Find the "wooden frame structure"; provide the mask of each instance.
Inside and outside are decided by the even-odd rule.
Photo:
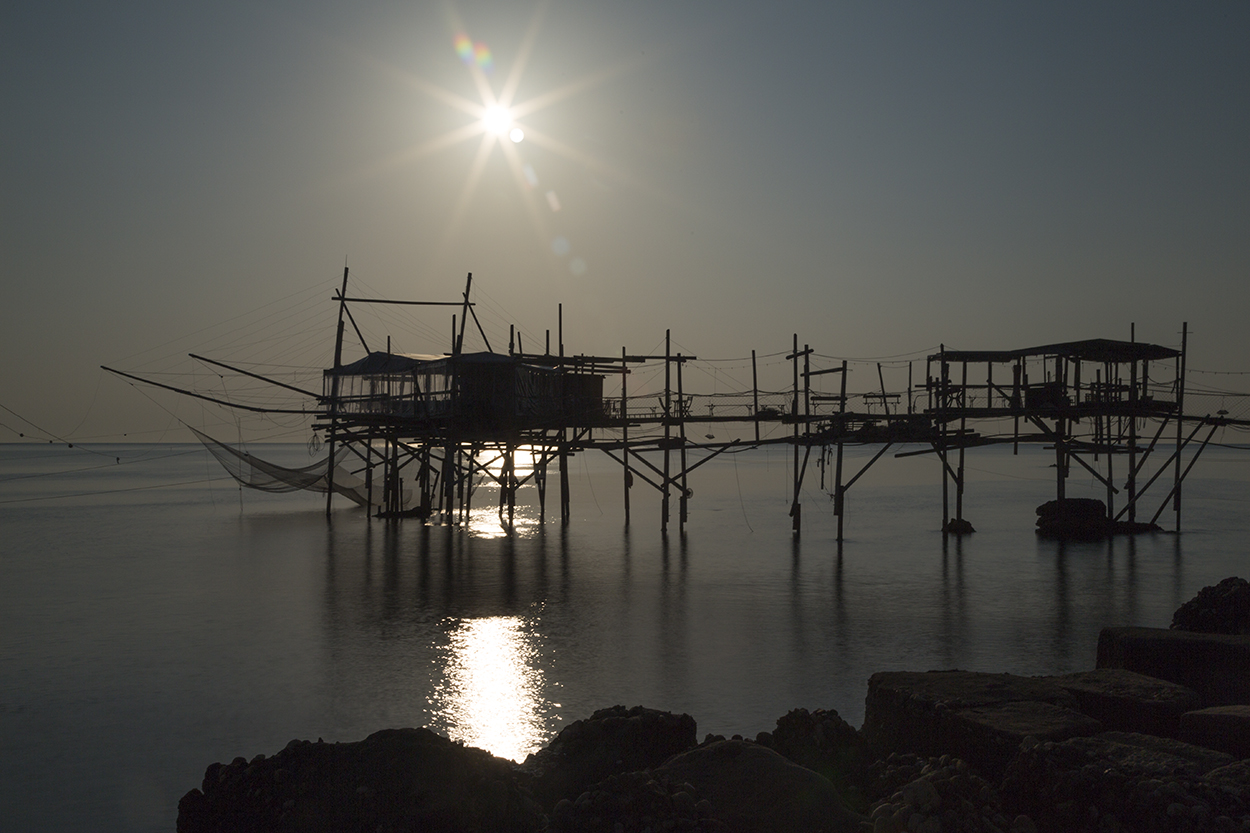
[[[1170,503],[1180,530],[1182,483],[1217,428],[1250,421],[1184,414],[1186,325],[1180,350],[1149,344],[1100,339],[1005,351],[948,350],[927,356],[924,387],[914,388],[909,362],[907,392],[889,391],[878,363],[879,390],[848,393],[848,362],[813,368],[814,349],[792,337],[790,391],[760,391],[755,354],[752,350],[752,390],[728,394],[692,394],[685,389],[683,368],[697,357],[674,353],[668,331],[663,355],[565,355],[562,309],[554,354],[548,333],[545,353],[526,353],[513,327],[507,353],[493,353],[470,300],[471,273],[459,302],[397,301],[347,297],[348,269],[334,298],[339,307],[333,366],[324,371],[322,392],[308,391],[209,359],[202,360],[316,398],[313,428],[326,434],[330,460],[355,457],[364,480],[351,489],[335,488],[335,465],[326,466],[326,515],[330,514],[335,490],[350,495],[380,517],[414,516],[463,523],[471,511],[475,483],[488,479],[498,485],[500,523],[512,527],[518,489],[531,484],[537,488],[540,524],[545,522],[549,465],[556,464],[561,525],[571,520],[568,460],[579,451],[599,450],[622,466],[624,522],[630,524],[632,486],[641,481],[661,496],[660,531],[668,533],[674,493],[682,532],[688,519],[691,473],[722,453],[771,444],[792,445],[792,532],[802,532],[802,490],[815,449],[821,487],[832,499],[839,543],[843,540],[847,492],[892,446],[918,443],[925,449],[896,452],[896,458],[933,453],[942,467],[943,533],[970,531],[963,516],[966,451],[991,444],[1045,443],[1055,450],[1056,496],[1062,499],[1072,462],[1106,485],[1108,518],[1134,529],[1147,488],[1170,471],[1172,487],[1150,520],[1155,522]],[[358,303],[461,307],[452,320],[452,351],[441,355],[396,354],[369,349],[348,305]],[[630,366],[663,360],[664,391],[629,396]],[[753,439],[692,441],[687,430],[696,424],[753,424]],[[875,455],[848,479],[845,469],[847,445],[877,446]],[[112,370],[122,376],[235,408],[274,412],[218,399]],[[472,317],[488,349],[471,354],[463,351],[465,328]],[[366,355],[344,364],[344,333],[350,322]],[[814,391],[814,378],[839,373],[838,394]],[[1147,461],[1174,436],[1172,455],[1148,475]],[[620,398],[604,396],[604,379],[619,373]],[[790,429],[780,436],[761,437],[761,425],[771,422]],[[517,453],[524,448],[533,458],[526,474],[518,470]],[[1183,466],[1183,452],[1195,441],[1199,446]],[[1090,464],[1106,455],[1106,474]]]

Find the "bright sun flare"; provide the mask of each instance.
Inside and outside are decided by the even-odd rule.
[[[519,101],[515,100],[521,79],[537,40],[544,2],[540,6],[523,39],[508,76],[496,92],[487,76],[494,67],[493,56],[485,44],[475,43],[465,34],[457,35],[454,42],[456,52],[467,67],[477,92],[477,100],[465,97],[415,76],[405,76],[406,80],[419,90],[470,117],[469,121],[372,165],[366,173],[376,174],[463,142],[479,139],[478,147],[450,216],[444,236],[445,241],[450,240],[463,219],[492,152],[497,149],[501,152],[525,200],[525,206],[536,232],[544,238],[550,238],[539,210],[546,205],[553,213],[560,210],[558,196],[549,186],[539,187],[539,180],[532,166],[523,160],[520,145],[524,142],[594,169],[609,176],[620,177],[620,173],[525,122],[532,114],[603,83],[606,79],[627,69],[624,64],[587,74],[568,84]]]
[[[512,116],[507,108],[496,105],[487,108],[482,119],[484,127],[493,134],[502,136],[512,126]]]

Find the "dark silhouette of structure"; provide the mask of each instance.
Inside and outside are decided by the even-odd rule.
[[[562,313],[554,352],[526,353],[512,333],[507,353],[492,352],[470,301],[471,273],[460,302],[392,301],[347,297],[348,269],[343,272],[333,366],[324,370],[321,393],[276,383],[315,399],[313,429],[324,433],[330,453],[323,474],[299,470],[299,487],[325,491],[327,514],[337,491],[369,507],[379,517],[413,516],[457,524],[469,516],[476,480],[488,479],[499,486],[499,518],[512,525],[518,489],[531,484],[537,489],[540,521],[545,522],[549,466],[557,468],[560,523],[570,523],[568,461],[576,453],[598,449],[622,466],[625,521],[629,525],[631,487],[640,480],[660,493],[662,531],[667,532],[675,494],[679,529],[687,522],[691,473],[723,452],[781,443],[793,446],[792,529],[797,536],[803,527],[800,497],[812,456],[837,517],[837,540],[842,541],[846,493],[892,446],[924,444],[894,456],[934,454],[943,469],[943,532],[968,531],[963,514],[965,455],[972,448],[994,444],[1044,443],[1055,449],[1056,497],[1065,498],[1065,483],[1074,462],[1106,486],[1108,518],[1135,523],[1149,486],[1170,472],[1171,488],[1151,518],[1153,523],[1170,503],[1180,530],[1182,482],[1218,427],[1250,421],[1185,413],[1185,333],[1180,350],[1149,344],[1100,339],[1005,351],[941,351],[927,357],[924,385],[904,391],[888,391],[878,363],[879,390],[847,394],[847,363],[813,369],[814,350],[793,337],[791,390],[760,391],[753,352],[751,391],[693,395],[684,388],[683,367],[697,357],[674,353],[667,333],[664,355],[565,355]],[[457,306],[450,353],[422,356],[369,350],[349,307],[361,303]],[[664,386],[661,394],[629,395],[630,366],[663,360]],[[691,441],[688,428],[719,423],[753,424],[753,439]],[[879,446],[874,457],[850,478],[844,468],[847,445]],[[366,352],[362,358],[343,363],[345,324],[350,322]],[[463,351],[467,319],[473,319],[488,350]],[[839,373],[841,390],[834,396],[813,391],[813,378]],[[620,397],[605,396],[605,379],[620,374]],[[1169,457],[1146,474],[1162,443],[1173,446]],[[762,423],[787,426],[785,435],[761,437]],[[180,389],[157,385],[230,406],[263,411]],[[517,453],[526,452],[533,463],[518,470]],[[1105,455],[1106,474],[1090,464]],[[1186,466],[1182,453],[1198,441]],[[204,360],[263,380],[261,375]]]

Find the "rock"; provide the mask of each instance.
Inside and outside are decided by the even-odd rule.
[[[973,525],[965,519],[950,519],[943,528],[943,532],[957,535],[970,534],[975,532]]]
[[[760,733],[757,740],[793,762],[816,772],[830,781],[847,807],[858,812],[866,810],[868,805],[855,784],[862,780],[862,772],[869,762],[867,744],[857,731],[842,719],[836,711],[819,709],[811,712],[805,709],[795,709],[777,720],[775,730],[770,733]]]
[[[1227,789],[1241,796],[1246,806],[1250,808],[1250,760],[1241,760],[1212,770],[1206,773],[1207,780],[1214,785]]]
[[[715,742],[678,755],[654,771],[656,777],[672,783],[690,783],[710,804],[712,815],[736,833],[858,833],[864,818],[846,809],[829,781],[814,772],[791,762],[772,750],[750,742],[728,740]]]
[[[1198,693],[1184,686],[1122,669],[1105,668],[1096,670],[1040,678],[1058,685],[1074,697],[1081,712],[1099,721],[1109,730],[1135,732],[1170,737],[1178,737],[1181,715],[1198,707],[1201,701]]]
[[[926,755],[953,754],[967,761],[988,777],[997,778],[1025,736],[1054,739],[1099,732],[1102,725],[1076,710],[1076,698],[1059,686],[1042,678],[960,671],[935,671],[927,672],[885,672],[872,675],[869,682],[863,735],[870,745],[881,752],[895,751]]]
[[[1205,776],[1230,762],[1229,756],[1178,741],[1133,733],[1110,732],[1091,737],[1076,737],[1065,741],[1026,744],[1008,767],[1001,786],[1002,799],[1009,812],[1024,813],[1036,822],[1038,829],[1060,831],[1143,830],[1176,831],[1209,829],[1197,818],[1205,814],[1208,820],[1220,815],[1236,820],[1247,811],[1244,802],[1235,794]]]
[[[662,778],[658,779],[648,770],[619,775],[614,775],[590,788],[574,801],[562,800],[555,806],[550,822],[550,833],[573,831],[580,833],[640,833],[645,830],[724,831],[724,823],[711,817],[710,803],[698,798],[697,790],[690,784],[674,784]]]
[[[873,783],[879,787],[894,782],[873,805],[869,814],[875,833],[910,833],[914,818],[916,830],[940,830],[944,833],[1002,833],[1007,827],[998,793],[989,783],[978,777],[964,761],[948,755],[937,758],[919,758],[915,756],[895,754],[885,761],[880,761],[872,766]],[[1033,821],[1021,814],[1010,829],[1020,833],[1028,832]]]
[[[364,831],[414,829],[452,833],[475,831],[507,831],[517,833],[540,830],[544,821],[539,807],[520,790],[513,775],[514,764],[478,749],[464,747],[425,729],[382,730],[357,743],[293,743],[269,758],[208,766],[201,789],[188,792],[180,802],[176,829],[181,833],[258,833],[262,831]]]
[[[1237,577],[1230,577],[1220,581],[1217,585],[1204,587],[1195,597],[1181,606],[1174,614],[1171,629],[1203,633],[1238,635],[1250,634],[1250,582]]]
[[[1082,498],[1069,498],[1047,502],[1037,507],[1037,535],[1046,538],[1068,540],[1098,540],[1112,533],[1114,523],[1108,518],[1106,504],[1101,500]]]
[[[1043,702],[1017,701],[948,711],[942,729],[947,750],[966,760],[987,777],[997,781],[1025,739],[1031,737],[1043,741],[1055,741],[1101,733],[1103,726],[1099,721],[1074,709]]]
[[[543,807],[550,809],[562,798],[575,799],[589,787],[614,775],[657,767],[670,757],[696,746],[696,724],[693,717],[638,707],[616,706],[594,712],[591,717],[566,726],[548,746],[527,758],[520,768],[529,778],[529,788]]]
[[[1104,628],[1100,634],[1097,653],[1097,667],[1123,669],[1179,684],[1198,692],[1204,706],[1250,704],[1250,636],[1240,636],[1192,633],[1187,631],[1151,628]]]
[[[1250,758],[1250,704],[1215,707],[1189,712],[1180,717],[1180,739],[1192,744],[1222,751],[1240,759]]]

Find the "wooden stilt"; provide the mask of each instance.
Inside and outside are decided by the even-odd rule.
[[[665,385],[663,410],[664,434],[661,527],[662,534],[666,534],[670,513],[670,465],[672,414],[671,401],[671,330],[666,330],[665,343]]]
[[[630,494],[632,483],[629,460],[629,428],[627,383],[628,371],[626,361],[626,349],[622,345],[622,380],[620,417],[622,421],[622,430],[623,490],[624,524],[628,529],[631,519]]]
[[[1183,477],[1181,467],[1181,457],[1183,445],[1183,424],[1186,364],[1187,341],[1188,327],[1187,322],[1183,322],[1181,349],[1178,359],[1178,391],[1176,407],[1177,439],[1173,495],[1173,505],[1175,516],[1175,530],[1178,534],[1181,530],[1181,502]]]
[[[684,396],[683,379],[683,366],[684,362],[680,353],[677,356],[677,394],[678,408],[680,449],[679,454],[680,475],[679,516],[679,531],[684,533],[688,514],[688,505],[689,491],[687,477],[686,423],[688,415]]]
[[[846,433],[845,416],[847,408],[846,396],[847,384],[847,361],[843,359],[842,364],[840,395],[840,417],[837,438],[835,473],[835,514],[837,518],[837,540],[840,544],[843,540],[843,533],[845,509],[844,500],[844,488],[842,480],[844,456],[844,438]]]
[[[756,356],[756,351],[752,350],[751,354],[752,368],[752,386],[753,408],[753,416],[755,440],[758,444],[760,440],[759,413],[759,398],[757,369]]]

